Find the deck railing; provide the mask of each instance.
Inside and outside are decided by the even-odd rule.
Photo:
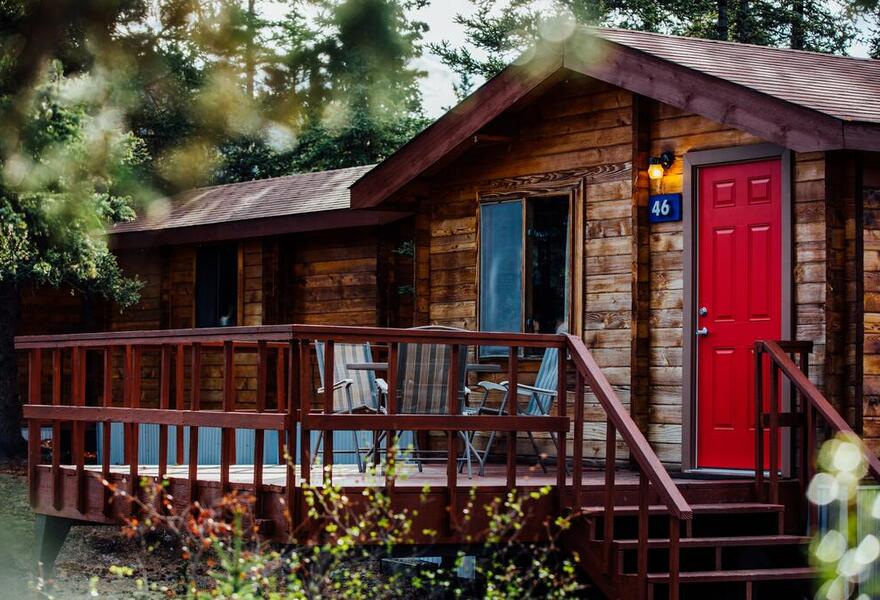
[[[255,429],[253,483],[256,518],[260,516],[263,488],[263,437],[266,430],[276,430],[288,456],[295,456],[294,444],[300,444],[300,474],[291,460],[287,461],[285,498],[293,528],[305,518],[296,494],[297,482],[308,484],[311,478],[311,431],[324,431],[323,478],[332,483],[334,474],[333,431],[386,431],[386,458],[394,456],[393,442],[398,431],[445,433],[448,528],[456,528],[459,503],[459,432],[544,432],[558,435],[558,451],[555,462],[557,494],[562,510],[582,510],[584,409],[585,391],[591,389],[607,418],[604,505],[605,564],[610,568],[616,498],[615,472],[618,434],[639,471],[638,568],[643,581],[647,573],[648,524],[652,498],[658,498],[669,514],[671,597],[676,597],[681,523],[692,518],[692,511],[582,341],[575,336],[415,329],[287,325],[272,326],[20,337],[16,348],[29,353],[29,398],[24,412],[29,424],[30,499],[36,504],[41,456],[40,427],[52,424],[51,484],[52,504],[58,509],[71,503],[63,498],[61,432],[63,423],[70,423],[72,458],[75,469],[76,510],[86,509],[85,425],[102,423],[101,477],[110,481],[110,423],[124,424],[125,455],[129,468],[127,493],[135,498],[139,492],[138,433],[140,424],[159,425],[159,478],[168,474],[169,443],[177,444],[176,461],[183,461],[183,427],[190,428],[186,502],[199,496],[198,427],[221,428],[220,491],[231,490],[230,468],[235,462],[235,429]],[[547,416],[519,415],[516,401],[507,401],[505,414],[463,415],[459,413],[460,348],[479,347],[507,348],[505,380],[512,391],[520,380],[521,350],[528,348],[553,348],[559,351],[555,412]],[[368,343],[386,353],[388,393],[384,413],[358,414],[334,413],[332,385],[319,394],[314,383],[315,341],[323,342],[324,373],[333,373],[335,343]],[[401,343],[446,345],[452,347],[445,414],[402,414],[396,405],[397,359]],[[236,364],[244,354],[253,355],[246,361],[255,384],[253,403],[241,406],[235,373]],[[158,381],[153,408],[141,406],[145,354],[151,353],[151,381]],[[205,374],[221,381],[218,407],[207,410],[201,398]],[[517,487],[517,445],[507,443],[505,475],[507,490]],[[393,502],[395,491],[395,469],[386,469],[384,485]],[[568,440],[574,439],[571,485],[566,472]],[[567,393],[574,383],[574,417],[567,414]],[[87,358],[94,354],[102,356],[100,364],[87,375]],[[109,492],[100,500],[104,514],[111,516]],[[42,377],[47,355],[51,366],[48,378]],[[213,363],[206,368],[203,359],[213,352]],[[113,362],[122,355],[121,375]],[[175,426],[175,440],[169,440],[169,426]]]
[[[793,463],[792,474],[800,481],[801,491],[805,492],[815,472],[817,445],[817,431],[820,424],[829,428],[832,435],[842,433],[857,436],[846,421],[809,379],[809,356],[813,348],[812,343],[803,341],[772,341],[760,340],[755,342],[755,475],[757,490],[773,503],[779,502],[780,450],[780,429],[785,428],[792,430],[792,453]],[[780,407],[780,372],[792,386],[789,411],[782,413]],[[869,472],[876,481],[880,483],[880,459],[863,447],[863,456]],[[806,515],[808,529],[812,530],[815,523],[815,509],[808,508]],[[765,355],[769,364],[769,385],[765,385]],[[764,451],[765,430],[769,439],[767,456]],[[769,389],[769,401],[765,407],[765,388]],[[764,477],[766,468],[768,481],[765,490]],[[792,359],[798,356],[798,364]]]
[[[615,455],[618,432],[624,441],[639,472],[639,490],[637,564],[640,583],[647,582],[650,502],[652,488],[669,513],[669,579],[670,598],[678,598],[681,523],[693,519],[693,512],[646,439],[637,426],[580,338],[567,334],[568,349],[577,372],[575,397],[582,400],[584,384],[590,387],[606,415],[606,457],[605,468],[603,553],[607,571],[612,563],[615,501]],[[575,444],[573,482],[574,506],[578,507],[582,473],[581,447]],[[576,402],[575,439],[582,438],[584,401]]]

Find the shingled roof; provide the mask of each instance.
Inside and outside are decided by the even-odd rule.
[[[843,120],[880,123],[880,60],[876,60],[704,39],[672,36],[627,30],[596,28],[590,31],[601,38],[639,50],[662,59]]]
[[[792,50],[614,29],[583,27],[563,44],[541,46],[497,75],[352,186],[351,201],[354,208],[376,207],[415,179],[456,157],[472,146],[481,129],[498,116],[535,96],[572,71],[753,134],[767,141],[800,152],[846,149],[880,151],[880,61]]]
[[[133,221],[116,225],[112,233],[119,233],[195,226],[270,217],[349,209],[349,186],[374,167],[370,165],[333,170],[277,177],[252,181],[213,186],[184,191],[166,200],[157,200],[149,209],[148,213]]]
[[[401,218],[406,212],[351,210],[349,186],[374,167],[369,165],[192,189],[152,203],[145,214],[130,222],[118,224],[111,229],[111,244],[117,249],[181,243],[217,241],[298,232],[383,224]]]

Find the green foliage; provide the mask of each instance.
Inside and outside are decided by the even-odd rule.
[[[253,498],[245,494],[230,494],[214,509],[195,505],[178,513],[162,487],[145,481],[146,497],[138,502],[144,514],[143,520],[132,520],[124,530],[125,535],[147,541],[150,533],[164,531],[178,536],[184,580],[178,595],[196,599],[220,598],[297,600],[309,598],[386,599],[406,597],[483,597],[491,599],[572,598],[584,597],[584,588],[577,574],[577,557],[563,558],[556,545],[556,536],[570,525],[566,516],[547,524],[549,542],[543,544],[520,541],[521,532],[533,516],[530,507],[552,492],[547,486],[520,498],[515,491],[481,505],[473,489],[461,513],[462,530],[475,531],[474,518],[487,523],[485,530],[464,539],[472,542],[468,553],[477,555],[474,565],[475,581],[459,579],[456,574],[466,559],[464,550],[454,556],[451,565],[439,566],[418,560],[419,554],[408,560],[409,566],[387,574],[377,568],[381,559],[405,551],[416,540],[438,538],[438,531],[413,531],[420,511],[443,510],[429,499],[430,487],[422,490],[420,507],[412,510],[394,510],[390,497],[378,488],[367,487],[356,496],[350,496],[341,488],[331,485],[303,488],[309,526],[293,533],[290,546],[282,547],[262,541],[252,518]],[[174,589],[163,588],[165,596],[177,595]],[[144,589],[160,589],[145,580]],[[207,572],[207,579],[197,574]]]
[[[106,225],[133,219],[132,199],[138,190],[136,171],[147,159],[143,143],[122,129],[118,112],[104,102],[102,84],[97,78],[86,75],[66,79],[57,65],[36,90],[16,147],[3,158],[0,191],[0,281],[70,286],[83,291],[98,293],[126,305],[136,301],[140,284],[123,276],[104,239]]]

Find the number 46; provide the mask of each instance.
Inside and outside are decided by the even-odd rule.
[[[671,207],[668,199],[663,199],[663,200],[654,202],[651,211],[653,215],[658,216],[668,216],[671,211]]]

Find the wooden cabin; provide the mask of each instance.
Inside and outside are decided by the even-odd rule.
[[[866,443],[869,473],[880,479],[880,217],[880,61],[617,30],[581,30],[563,44],[539,47],[496,76],[388,159],[370,169],[304,175],[194,191],[172,202],[165,213],[142,218],[112,233],[123,264],[149,279],[141,305],[103,322],[104,334],[22,337],[18,346],[30,355],[28,422],[99,421],[102,414],[132,425],[147,417],[161,424],[279,429],[304,451],[300,470],[278,471],[268,487],[261,465],[236,481],[225,450],[218,473],[199,480],[186,465],[170,477],[181,498],[193,498],[193,489],[247,487],[263,494],[259,518],[275,523],[277,538],[288,534],[278,514],[279,495],[299,507],[301,483],[310,481],[308,430],[411,430],[442,432],[431,447],[449,449],[447,462],[430,481],[448,510],[424,515],[426,527],[442,526],[443,543],[461,542],[459,489],[473,484],[486,499],[504,489],[553,485],[555,496],[541,511],[579,514],[565,547],[578,551],[589,579],[610,598],[701,596],[713,584],[719,597],[779,597],[816,577],[802,553],[817,522],[803,495],[823,432],[855,431]],[[309,343],[371,341],[393,358],[405,343],[468,344],[470,361],[498,365],[496,380],[531,383],[547,347],[561,352],[554,415],[398,415],[390,403],[387,414],[338,415],[314,388],[314,355]],[[111,375],[102,413],[88,413],[80,396],[53,408],[45,381],[65,375],[48,367],[47,353],[137,346],[174,346],[161,361],[180,360],[179,392],[163,394],[161,366],[155,413],[119,406],[112,389],[140,404],[128,370]],[[109,521],[119,517],[86,472],[134,483],[139,466],[116,472],[109,466],[42,464],[31,448],[32,499],[40,514]],[[456,431],[543,432],[542,450],[556,460],[555,475],[536,475],[518,458],[527,447],[501,444],[489,478],[460,479]],[[237,347],[263,343],[281,347],[276,422],[261,414],[267,393],[261,348],[252,362],[253,404],[228,380]],[[265,327],[198,330],[191,327],[233,324],[199,319],[203,265],[224,265],[238,292],[234,324]],[[217,415],[187,403],[194,387],[187,371],[193,346],[221,344]],[[410,324],[456,327],[468,332],[401,330]],[[143,339],[114,330],[171,329]],[[353,489],[370,483],[356,475],[338,475]],[[162,463],[148,473],[168,477],[174,468]],[[669,535],[656,537],[661,519],[669,519]],[[548,443],[551,431],[563,438],[558,451]],[[412,290],[411,303],[388,286]],[[415,494],[399,493],[396,503],[414,502]],[[182,398],[173,416],[167,397]],[[332,443],[322,461],[334,463]],[[425,483],[416,475],[409,491]]]

